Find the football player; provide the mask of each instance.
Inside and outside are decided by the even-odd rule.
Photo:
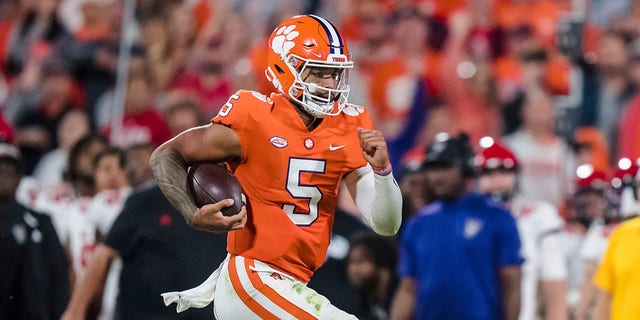
[[[517,188],[519,164],[517,159],[511,151],[489,137],[484,137],[479,141],[482,149],[475,162],[480,168],[480,173],[478,179],[478,188],[481,193],[489,194],[495,201],[505,204],[515,217],[522,244],[522,251],[525,261],[522,267],[520,320],[538,319],[538,295],[543,299],[544,313],[547,319],[567,319],[568,312],[566,303],[567,285],[566,279],[567,275],[564,259],[564,255],[559,244],[559,235],[563,226],[563,222],[554,206],[549,203],[525,199],[518,196]]]
[[[182,133],[158,148],[151,157],[151,164],[157,182],[168,199],[194,228],[215,232],[228,231],[228,257],[208,279],[197,288],[163,295],[166,304],[176,302],[178,311],[191,307],[203,307],[215,300],[214,308],[216,319],[352,319],[356,318],[333,306],[326,298],[306,286],[312,275],[323,263],[330,237],[340,182],[344,181],[368,225],[380,235],[395,235],[400,226],[402,201],[399,188],[392,174],[387,146],[382,134],[375,129],[366,108],[347,103],[349,91],[348,75],[353,66],[347,45],[336,28],[323,18],[311,14],[286,18],[270,35],[268,65],[264,73],[276,91],[268,96],[253,91],[241,90],[232,95],[209,125],[193,128]],[[226,217],[219,210],[232,204],[230,199],[197,208],[185,188],[188,165],[200,161],[225,163],[240,181],[247,198],[247,204],[238,215]]]
[[[619,226],[622,221],[635,217],[638,212],[638,206],[634,195],[637,182],[636,176],[639,170],[638,164],[627,158],[621,158],[610,182],[608,190],[603,190],[596,195],[600,197],[601,209],[603,218],[594,220],[590,225],[580,250],[580,256],[585,266],[585,277],[582,285],[580,297],[576,310],[575,320],[581,320],[594,318],[597,288],[593,282],[593,278],[606,250],[611,233]]]

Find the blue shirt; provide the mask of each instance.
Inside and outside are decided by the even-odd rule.
[[[436,201],[421,209],[409,219],[402,236],[398,273],[401,278],[414,278],[416,282],[416,298],[414,319],[494,320],[503,319],[500,295],[499,272],[501,267],[520,265],[523,261],[520,252],[520,241],[514,218],[510,213],[483,196],[471,193],[453,202]]]

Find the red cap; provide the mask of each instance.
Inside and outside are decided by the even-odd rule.
[[[488,170],[500,168],[511,169],[517,170],[519,167],[518,161],[514,154],[508,149],[499,143],[494,141],[492,137],[484,137],[480,139],[480,144],[482,148],[480,154],[476,157],[475,162],[476,165],[483,170]]]
[[[595,189],[603,189],[607,188],[608,184],[608,179],[606,173],[602,171],[594,170],[593,166],[589,164],[585,164],[579,166],[576,171],[577,177],[576,181],[576,185],[578,189],[584,189],[588,188]]]
[[[640,158],[635,161],[636,162],[632,161],[628,158],[622,158],[618,160],[618,164],[611,181],[612,186],[616,187],[620,187],[624,184],[628,184],[632,182],[637,177],[640,166],[639,167],[638,161],[640,161]]]

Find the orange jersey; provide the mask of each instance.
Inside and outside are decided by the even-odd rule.
[[[334,212],[338,199],[338,190],[342,177],[353,170],[366,165],[359,142],[357,131],[359,127],[373,129],[373,123],[367,111],[363,107],[348,105],[340,115],[325,117],[317,128],[309,132],[293,105],[283,95],[273,93],[268,97],[256,92],[242,90],[233,95],[212,121],[232,128],[240,138],[242,149],[242,159],[229,163],[229,167],[240,181],[248,201],[249,215],[247,225],[241,230],[229,232],[227,248],[229,253],[260,260],[301,280],[307,282],[324,261],[334,219]]]

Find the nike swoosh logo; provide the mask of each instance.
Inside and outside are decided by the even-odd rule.
[[[319,58],[323,57],[321,55],[314,52],[311,52],[311,54]]]
[[[331,151],[335,151],[343,148],[347,145],[342,145],[334,146],[331,144],[330,143],[329,150]]]

